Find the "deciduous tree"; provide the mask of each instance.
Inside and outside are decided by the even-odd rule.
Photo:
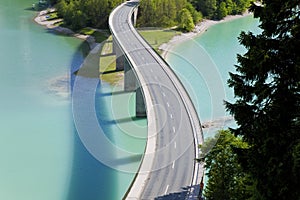
[[[193,19],[191,14],[188,9],[185,8],[181,10],[179,14],[179,28],[185,31],[191,31],[195,26],[193,22]]]
[[[207,200],[244,200],[248,199],[251,195],[251,179],[248,174],[243,171],[240,164],[238,163],[238,159],[237,155],[235,151],[236,148],[243,149],[248,148],[248,145],[239,138],[234,136],[230,131],[226,130],[221,130],[214,138],[207,140],[201,148],[202,152],[205,157],[205,167],[207,171],[206,175],[208,179],[207,184],[205,187],[204,195]]]

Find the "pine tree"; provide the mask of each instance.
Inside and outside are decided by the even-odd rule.
[[[248,51],[243,55],[238,55],[238,65],[236,66],[237,74],[230,73],[229,86],[233,88],[236,99],[234,103],[226,102],[226,107],[234,116],[239,127],[233,131],[236,135],[240,135],[250,145],[249,149],[239,152],[239,159],[245,170],[249,172],[253,177],[256,183],[256,191],[254,194],[254,199],[266,199],[270,200],[283,199],[300,199],[300,175],[299,171],[300,167],[300,111],[299,107],[300,97],[300,57],[298,52],[300,48],[300,10],[299,1],[293,0],[265,0],[262,5],[254,4],[250,7],[256,17],[260,18],[262,33],[257,35],[250,32],[248,33],[242,32],[239,38],[241,44],[245,46]]]

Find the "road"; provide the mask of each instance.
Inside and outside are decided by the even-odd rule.
[[[195,135],[201,130],[200,123],[195,110],[188,95],[177,77],[164,61],[158,56],[154,52],[150,47],[136,32],[132,26],[131,18],[129,17],[139,1],[128,1],[114,10],[110,17],[110,26],[112,33],[131,63],[135,73],[143,87],[143,92],[147,108],[147,116],[149,125],[148,134],[152,131],[151,137],[155,137],[154,151],[154,155],[152,159],[148,164],[150,169],[146,179],[140,189],[139,199],[186,199],[190,187],[194,179],[195,167],[194,157],[197,155]],[[147,165],[144,160],[144,165]]]

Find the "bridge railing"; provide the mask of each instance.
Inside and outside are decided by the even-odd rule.
[[[161,66],[168,76],[173,83],[179,93],[182,100],[189,116],[192,125],[193,131],[195,154],[195,158],[199,158],[199,150],[198,145],[203,143],[203,133],[200,121],[194,105],[187,91],[180,80],[176,73],[172,70],[168,64],[151,46],[137,31],[134,27],[131,21],[131,18],[138,6],[133,7],[133,8],[128,16],[127,20],[131,30],[137,39],[141,42],[144,47]],[[128,199],[135,198],[134,196],[139,197],[142,191],[139,190],[140,194],[133,194],[137,192],[133,187],[143,187],[143,184],[145,184],[147,178],[149,177],[150,171],[149,165],[144,167],[143,163],[147,160],[148,165],[150,161],[152,167],[154,155],[145,153],[142,162],[136,175],[129,189],[125,195]],[[193,178],[189,190],[188,199],[191,199],[198,195],[199,191],[199,185],[203,174],[199,172],[201,165],[195,161],[194,167]],[[143,86],[144,81],[142,76],[137,67],[133,65],[134,71],[139,80],[141,84],[146,107],[150,108],[153,105],[150,96],[149,91],[146,87],[146,85]],[[156,130],[156,125],[152,127],[148,127],[148,140],[145,152],[149,151],[153,153],[154,149],[149,149],[149,142],[156,145],[156,137],[149,137],[155,134]],[[148,121],[152,119],[154,123],[156,121],[151,117],[154,117],[154,113],[149,113],[149,110],[147,110],[148,124],[155,124]],[[115,14],[114,13],[118,7],[111,13],[109,20],[109,24],[111,29],[112,34],[114,34],[114,30],[112,30],[112,20],[111,16]],[[122,46],[123,45],[119,43],[124,53],[129,62],[134,63],[133,59],[128,55],[127,55]],[[148,170],[149,174],[139,174],[140,171],[145,172]],[[137,181],[138,177],[142,175],[142,180]],[[134,186],[138,181],[140,185]],[[150,130],[153,134],[149,134]]]

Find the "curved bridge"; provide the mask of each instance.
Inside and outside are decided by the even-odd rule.
[[[199,166],[194,160],[198,155],[198,144],[202,142],[202,131],[198,117],[194,107],[186,91],[178,78],[170,68],[166,62],[161,58],[139,34],[133,26],[136,16],[139,0],[132,0],[124,3],[114,9],[109,18],[109,26],[113,35],[114,51],[117,56],[117,69],[124,69],[125,73],[124,82],[124,89],[129,91],[136,90],[136,112],[137,116],[147,116],[148,122],[148,138],[144,156],[138,172],[132,184],[124,198],[129,199],[152,199],[156,198],[191,199],[195,198],[199,192],[199,184],[203,171],[199,172]]]

